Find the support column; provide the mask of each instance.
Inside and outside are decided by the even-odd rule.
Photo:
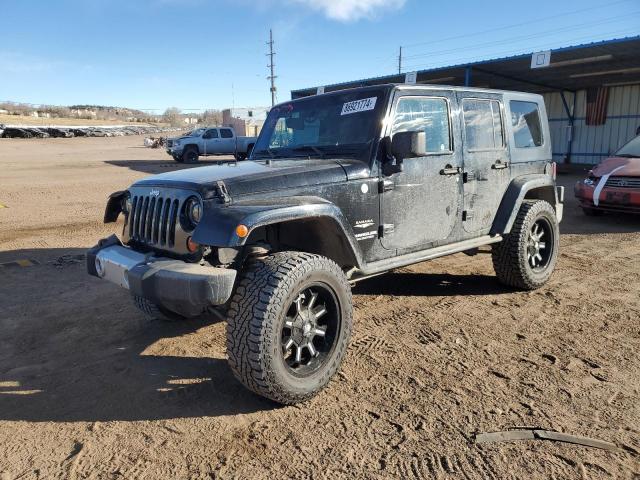
[[[471,86],[472,80],[472,67],[466,67],[465,72],[465,86]]]

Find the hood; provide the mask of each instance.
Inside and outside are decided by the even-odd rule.
[[[299,158],[294,160],[280,159],[270,162],[245,161],[234,163],[223,163],[216,165],[187,169],[155,175],[136,182],[133,186],[148,186],[193,189],[206,196],[207,192],[216,190],[217,181],[223,181],[229,194],[235,196],[277,190],[342,182],[358,178],[365,178],[369,176],[369,167],[359,160],[314,159],[308,160]]]
[[[621,169],[615,171],[615,176],[636,176],[640,177],[640,158],[610,157],[605,160],[592,170],[594,176],[599,177],[609,174],[614,170],[619,168]]]

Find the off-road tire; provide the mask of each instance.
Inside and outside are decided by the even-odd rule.
[[[280,252],[261,258],[252,259],[245,267],[229,305],[227,316],[227,352],[229,364],[236,378],[248,388],[258,394],[282,404],[295,404],[309,399],[325,388],[342,363],[350,339],[352,327],[352,298],[350,286],[341,268],[328,258],[313,254],[298,252]],[[287,370],[283,356],[280,338],[288,307],[299,291],[312,283],[324,283],[334,292],[341,318],[331,351],[318,369],[306,377],[296,377]]]
[[[175,322],[184,320],[185,318],[178,314],[162,308],[145,298],[133,294],[133,300],[136,307],[143,313],[147,320],[153,321],[158,320],[166,322]]]
[[[555,211],[548,202],[541,200],[524,200],[521,206],[511,230],[500,243],[492,244],[492,259],[494,269],[499,281],[507,286],[525,290],[533,290],[541,287],[549,280],[557,261],[559,242],[559,229]],[[551,242],[551,251],[543,269],[536,271],[530,266],[527,254],[527,245],[529,233],[539,218],[547,221],[550,227],[552,239],[545,239]]]
[[[182,162],[186,164],[193,164],[198,163],[199,159],[199,155],[197,147],[193,146],[189,146],[184,149],[182,156]]]

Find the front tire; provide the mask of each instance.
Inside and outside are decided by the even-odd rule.
[[[227,351],[230,367],[237,378],[250,390],[282,404],[295,404],[309,399],[325,388],[342,363],[352,331],[352,299],[350,287],[346,277],[339,266],[327,258],[317,255],[299,252],[281,252],[250,261],[242,275],[228,309],[227,339]]]
[[[190,146],[192,147],[186,147],[182,155],[182,159],[183,163],[188,164],[194,164],[198,162],[199,160],[199,153],[197,147]]]
[[[522,204],[510,233],[506,235],[503,241],[492,246],[492,257],[494,269],[500,282],[505,285],[524,290],[534,290],[544,285],[549,279],[553,272],[557,260],[559,244],[559,229],[555,211],[548,202],[540,200],[525,200]]]
[[[167,322],[176,322],[185,320],[185,317],[165,309],[152,302],[147,299],[133,294],[133,300],[136,307],[143,313],[147,320],[153,321],[157,320]]]

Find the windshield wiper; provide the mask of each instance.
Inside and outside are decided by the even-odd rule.
[[[273,150],[269,148],[266,148],[266,149],[252,152],[256,155],[260,155],[266,153],[272,158],[275,158],[275,154]]]
[[[311,151],[313,152],[321,158],[325,158],[325,152],[314,146],[310,145],[305,145],[303,146],[295,147],[291,149],[292,152],[296,152]]]

